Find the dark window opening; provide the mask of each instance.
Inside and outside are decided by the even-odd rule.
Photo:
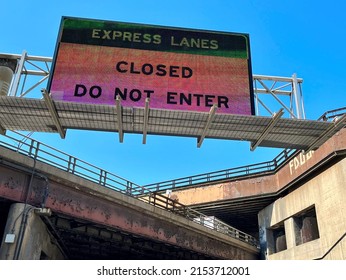
[[[269,232],[271,233],[273,242],[269,251],[269,254],[277,253],[283,251],[287,249],[286,236],[284,225],[283,223],[282,223],[270,229]]]
[[[305,243],[319,238],[319,232],[316,214],[315,208],[314,206],[310,208],[309,208],[304,211],[293,217],[294,221],[294,225],[295,237],[296,245],[304,244]]]

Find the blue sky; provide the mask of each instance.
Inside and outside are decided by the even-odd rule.
[[[345,87],[344,83],[346,75],[346,54],[345,47],[346,39],[345,16],[346,4],[342,0],[329,2],[321,1],[223,1],[219,0],[209,1],[116,1],[91,1],[87,0],[79,1],[27,1],[13,0],[2,3],[0,22],[0,52],[19,54],[25,49],[30,55],[45,56],[53,56],[61,17],[68,16],[199,29],[232,32],[248,33],[250,38],[253,74],[280,76],[290,76],[294,73],[304,79],[303,89],[306,117],[314,120],[328,110],[346,106]],[[142,135],[125,134],[124,143],[119,143],[117,133],[68,130],[66,139],[61,140],[57,134],[34,133],[32,137],[45,143],[140,184],[145,184],[259,162],[272,159],[280,151],[270,148],[258,148],[251,153],[247,142],[205,139],[201,148],[197,148],[195,139],[189,138],[148,135],[146,146],[142,144]]]

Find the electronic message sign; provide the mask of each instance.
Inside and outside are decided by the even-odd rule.
[[[50,78],[48,85],[48,90],[54,100],[99,104],[115,104],[115,100],[119,95],[122,106],[135,107],[144,107],[146,98],[150,98],[150,108],[207,112],[215,103],[218,107],[217,113],[249,115],[254,113],[251,67],[250,63],[249,38],[247,34],[206,31],[127,23],[63,17]]]

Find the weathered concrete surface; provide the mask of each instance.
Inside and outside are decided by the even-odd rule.
[[[238,180],[208,185],[210,186],[197,187],[186,189],[174,191],[173,190],[172,194],[176,195],[180,203],[187,205],[192,205],[213,202],[232,199],[248,197],[264,194],[272,193],[277,191],[277,177],[274,175],[268,175],[264,177],[250,178],[242,180]]]
[[[260,238],[261,250],[264,256],[268,259],[279,260],[302,259],[346,259],[346,237],[343,237],[346,231],[346,206],[345,202],[346,194],[346,158],[336,162],[328,168],[324,169],[315,176],[284,197],[277,200],[259,213]],[[311,208],[315,208],[318,227],[318,231],[319,237],[311,241],[304,242],[303,233],[298,233],[295,224],[295,219],[302,213]],[[275,241],[271,230],[275,229],[278,225],[283,225],[286,237],[287,249],[279,252],[273,250]]]
[[[3,242],[1,245],[0,256],[0,260],[11,260],[15,259],[26,260],[37,260],[42,259],[59,260],[64,259],[64,256],[48,232],[45,225],[40,218],[34,211],[34,208],[29,205],[25,206],[25,204],[17,203],[13,203],[10,209],[5,230],[5,233],[11,233],[15,235],[14,243],[7,243]],[[19,238],[21,229],[23,232],[23,238]],[[22,219],[26,219],[24,221],[22,224]]]
[[[0,172],[0,196],[14,201],[27,202],[33,205],[40,205],[44,204],[54,212],[67,214],[71,217],[79,218],[125,231],[151,239],[179,246],[197,252],[224,259],[258,259],[258,249],[240,241],[204,227],[186,219],[133,198],[103,187],[79,177],[43,163],[36,162],[35,171],[48,177],[48,182],[36,176],[30,187],[30,174],[34,164],[33,160],[17,153],[0,147],[0,153],[2,158],[28,168],[25,175],[22,171],[2,166]],[[47,191],[48,197],[43,196]]]
[[[318,150],[310,152],[306,154],[301,153],[285,165],[275,173],[268,175],[230,181],[231,182],[211,184],[207,186],[191,188],[173,191],[171,195],[176,195],[180,203],[187,205],[191,205],[216,202],[226,200],[256,196],[277,194],[291,186],[304,176],[310,173],[333,157],[339,152],[345,152],[346,148],[346,128],[344,128],[321,146]]]

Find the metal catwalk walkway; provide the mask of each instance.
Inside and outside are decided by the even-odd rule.
[[[97,130],[118,132],[122,142],[124,132],[143,134],[143,144],[147,134],[183,136],[198,138],[198,147],[202,144],[204,138],[250,141],[252,150],[259,146],[299,149],[308,151],[317,148],[332,135],[346,124],[346,115],[332,122],[304,120],[300,119],[280,119],[284,112],[280,111],[272,117],[248,116],[199,112],[176,111],[142,108],[122,107],[92,104],[84,104],[60,101],[53,101],[47,93],[44,99],[25,98],[6,96],[0,97],[0,126],[2,131],[10,130],[21,131],[58,132],[64,138],[67,129]]]
[[[302,79],[298,79],[295,74],[290,78],[258,75],[252,75],[257,115],[243,115],[221,114],[217,113],[217,106],[213,105],[209,112],[179,111],[150,108],[150,98],[146,100],[144,108],[122,106],[120,99],[114,100],[114,105],[102,105],[77,103],[54,100],[46,90],[42,90],[43,94],[35,93],[32,98],[26,96],[48,79],[50,75],[52,58],[35,56],[30,56],[24,51],[22,55],[8,54],[0,54],[1,59],[12,61],[17,65],[8,96],[0,96],[0,133],[5,133],[6,130],[25,131],[37,131],[58,133],[64,139],[67,129],[83,129],[109,131],[117,132],[119,136],[119,142],[123,141],[124,133],[137,133],[143,135],[143,143],[146,143],[146,134],[193,137],[197,139],[197,146],[200,147],[206,138],[250,141],[252,150],[259,146],[298,149],[309,151],[317,148],[346,123],[346,115],[332,122],[305,120],[304,115],[303,104],[298,101],[302,99],[301,87]],[[260,99],[259,94],[271,96],[281,109],[275,113]],[[42,78],[31,86],[27,86],[27,77],[34,78]],[[259,110],[260,103],[270,116],[259,116]],[[281,96],[290,97],[290,105],[285,104],[280,98]],[[286,113],[289,117],[281,118]]]

